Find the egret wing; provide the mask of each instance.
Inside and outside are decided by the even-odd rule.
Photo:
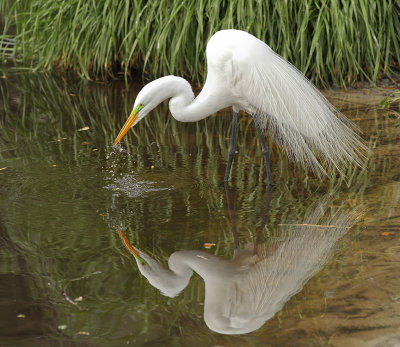
[[[366,149],[360,138],[353,130],[354,126],[338,111],[327,100],[300,71],[277,54],[265,44],[261,45],[257,44],[247,50],[236,49],[228,66],[231,76],[228,83],[248,112],[256,112],[262,124],[268,128],[269,135],[284,148],[290,159],[294,160],[320,174],[335,168],[342,173],[349,162],[354,163],[361,166],[364,158],[363,154]],[[313,154],[317,152],[320,160]]]

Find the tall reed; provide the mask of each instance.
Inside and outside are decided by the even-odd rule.
[[[1,8],[6,19],[3,37],[14,37],[16,41],[13,56],[22,58],[33,69],[49,69],[54,66],[74,70],[83,77],[88,78],[122,74],[127,78],[136,70],[142,71],[145,79],[171,74],[183,75],[199,82],[204,80],[206,71],[205,46],[211,35],[221,29],[234,28],[248,31],[267,43],[276,51],[304,72],[314,82],[321,85],[335,84],[346,85],[360,79],[375,81],[382,75],[389,74],[400,59],[399,35],[400,31],[400,3],[395,0],[310,1],[306,0],[293,1],[191,0],[118,1],[112,0],[84,1],[38,0],[22,0]],[[15,27],[15,35],[7,35],[11,27]]]

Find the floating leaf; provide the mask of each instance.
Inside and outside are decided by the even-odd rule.
[[[208,249],[216,245],[215,243],[203,243],[205,244],[202,246],[205,246],[203,247]]]
[[[49,141],[48,143],[53,143],[60,142],[67,139],[68,138],[64,137],[53,141]]]
[[[78,335],[82,335],[86,336],[90,335],[90,333],[86,331],[81,331],[77,332]]]

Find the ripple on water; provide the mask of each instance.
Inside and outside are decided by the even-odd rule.
[[[137,179],[131,174],[127,174],[117,178],[113,178],[113,182],[103,187],[105,188],[114,191],[122,192],[130,198],[134,198],[145,194],[151,192],[156,192],[168,190],[172,190],[172,187],[160,187],[156,185],[159,182],[145,181],[141,181]]]

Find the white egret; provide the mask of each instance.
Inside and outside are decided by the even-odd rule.
[[[270,231],[276,240],[261,244],[247,244],[244,249],[236,248],[233,260],[226,260],[208,252],[196,250],[180,251],[174,252],[168,259],[168,270],[145,253],[133,247],[121,231],[119,233],[126,246],[135,257],[139,271],[149,282],[166,296],[173,297],[177,295],[187,286],[194,271],[203,278],[205,285],[204,320],[211,330],[224,334],[245,334],[260,328],[266,321],[274,316],[292,296],[299,292],[310,278],[321,269],[332,253],[333,246],[344,235],[360,216],[360,209],[342,210],[338,211],[327,218],[323,218],[329,204],[329,199],[323,199],[323,202],[311,207],[300,224],[290,225],[282,225],[276,232]]]
[[[266,44],[247,32],[236,30],[223,30],[216,33],[210,38],[206,49],[208,73],[204,87],[196,98],[189,83],[185,79],[174,76],[163,77],[149,83],[138,94],[131,114],[116,139],[116,146],[131,127],[135,125],[164,100],[170,99],[169,106],[172,116],[180,122],[194,122],[205,118],[218,111],[227,107],[233,107],[232,136],[224,182],[228,181],[230,171],[236,148],[237,113],[241,110],[251,114],[260,138],[265,161],[269,184],[272,184],[269,161],[268,148],[261,128],[268,128],[269,134],[286,152],[289,158],[320,175],[335,169],[342,173],[348,163],[361,166],[365,149],[359,137],[351,128],[351,123],[327,101],[325,97],[293,66],[276,53]],[[319,154],[320,162],[314,154],[314,149]]]

